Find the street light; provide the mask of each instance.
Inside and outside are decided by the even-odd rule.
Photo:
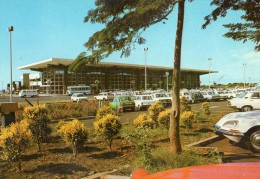
[[[249,82],[248,85],[249,89],[251,86],[251,77],[248,77]]]
[[[12,102],[12,91],[13,87],[12,80],[12,31],[14,30],[13,26],[10,26],[8,29],[8,30],[10,33],[10,87],[9,91],[10,95],[10,102]]]
[[[209,91],[210,89],[210,73],[211,61],[213,59],[209,58],[208,57],[209,65]]]
[[[159,83],[160,85],[160,89],[163,89],[161,87],[162,81],[160,79]]]
[[[147,89],[147,73],[146,68],[147,54],[148,48],[144,48],[145,62],[145,92]]]
[[[97,85],[97,93],[99,93],[99,91],[98,86],[100,81],[99,80],[95,80],[95,82]]]
[[[169,72],[166,72],[165,74],[167,78],[167,93],[168,91],[168,80]]]
[[[244,63],[243,62],[244,72],[244,89],[246,86],[246,65],[248,64]]]

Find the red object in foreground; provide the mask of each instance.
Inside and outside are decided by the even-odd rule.
[[[150,174],[146,171],[140,168],[137,168],[132,175],[132,179],[161,179],[165,178],[170,179],[233,179],[231,178],[238,179],[260,179],[260,162],[251,162],[245,163],[247,162],[243,163],[234,163],[216,164],[208,165],[194,166],[182,168],[180,168],[164,171],[152,174]]]

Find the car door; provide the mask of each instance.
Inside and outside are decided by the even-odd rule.
[[[253,92],[251,97],[250,98],[250,102],[252,105],[253,109],[260,109],[260,92]]]

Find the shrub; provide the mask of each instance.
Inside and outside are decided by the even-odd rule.
[[[186,111],[190,111],[191,109],[191,107],[188,102],[186,98],[185,97],[181,97],[180,104],[180,111],[182,112]]]
[[[202,105],[202,110],[204,115],[209,115],[210,113],[209,107],[209,103],[207,102],[203,102]]]
[[[149,117],[145,114],[140,114],[138,117],[133,120],[133,122],[134,126],[144,128],[148,127],[146,128],[153,128],[155,124],[155,122]]]
[[[146,170],[150,170],[152,169],[154,164],[151,154],[151,144],[149,132],[150,130],[146,128],[139,128],[139,127],[132,130],[130,132],[126,132],[122,133],[122,137],[123,137],[125,141],[127,141],[134,146],[135,150],[137,151],[138,155],[136,158],[136,162],[138,166],[144,167]]]
[[[87,129],[84,125],[83,123],[76,119],[73,120],[69,122],[62,122],[59,124],[61,125],[57,131],[58,133],[61,137],[72,149],[74,155],[75,155],[76,157],[80,150],[82,150],[84,146],[87,141],[88,136]],[[63,125],[61,124],[63,123]]]
[[[121,124],[118,116],[112,114],[108,114],[102,118],[101,119],[94,122],[94,128],[97,133],[104,138],[108,145],[111,151],[113,139],[116,137],[119,132],[121,128]]]
[[[104,106],[99,109],[98,110],[96,116],[96,120],[98,120],[102,118],[108,114],[114,114],[114,110],[113,112],[112,108],[109,107],[111,106]]]
[[[198,116],[198,111],[191,110],[193,111],[184,111],[181,115],[180,117],[183,122],[186,127],[186,128],[191,129],[192,129],[193,125],[193,124],[197,118]]]
[[[29,125],[29,129],[31,130],[33,138],[36,142],[38,146],[38,150],[41,151],[41,143],[47,140],[47,138],[51,132],[51,128],[48,125],[49,121],[48,112],[45,106],[46,105],[41,105],[37,106],[32,106],[34,107],[29,106],[24,108],[24,111],[23,118],[28,121]]]
[[[153,103],[148,109],[148,113],[149,117],[157,123],[158,121],[158,117],[159,113],[163,111],[164,109],[164,107],[161,102],[157,101]]]
[[[95,116],[97,112],[98,108],[98,104],[97,101],[93,100],[89,100],[79,103],[75,103],[71,102],[61,103],[55,102],[57,103],[49,103],[47,106],[48,112],[49,110],[50,119],[53,120],[64,119],[69,118],[78,117]]]
[[[163,126],[164,128],[169,129],[170,119],[170,117],[171,109],[167,109],[159,113],[158,120],[159,124]]]
[[[18,169],[21,170],[21,156],[23,152],[29,145],[30,144],[32,135],[30,130],[29,129],[29,124],[26,120],[22,120],[22,121],[14,123],[12,123],[9,127],[3,128],[1,130],[0,141],[0,145],[2,148],[2,158],[10,162],[14,162],[18,164]]]
[[[56,127],[56,131],[58,131],[61,127],[62,126],[67,123],[63,120],[60,120],[56,126],[55,129]]]

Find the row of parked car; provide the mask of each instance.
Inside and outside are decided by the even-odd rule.
[[[140,110],[148,108],[152,103],[156,101],[160,101],[164,106],[171,106],[172,102],[171,92],[167,93],[166,91],[160,90],[153,91],[149,90],[150,91],[142,91],[144,92],[136,91],[116,91],[112,93],[110,92],[102,92],[95,96],[94,95],[94,99],[99,100],[109,100],[112,108],[116,108],[121,105],[123,109],[121,110],[132,110],[132,111],[136,109]],[[237,93],[225,91],[218,91],[206,90],[202,91],[196,90],[188,90],[184,89],[180,91],[180,96],[186,98],[189,103],[194,103],[198,102],[211,101],[228,100],[228,106],[243,111],[250,111],[254,109],[260,109],[259,95],[259,91],[240,91],[240,93]],[[86,96],[80,93],[74,93],[71,97],[71,101],[78,101],[87,100]]]

